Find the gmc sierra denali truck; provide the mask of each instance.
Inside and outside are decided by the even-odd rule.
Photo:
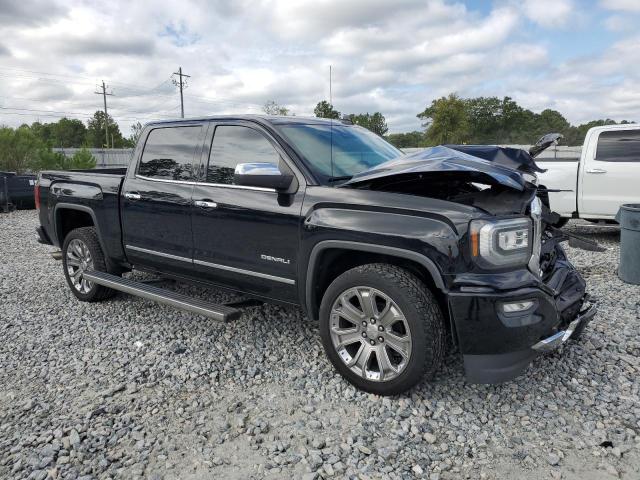
[[[469,382],[502,382],[518,376],[538,353],[551,350],[579,335],[596,311],[585,296],[585,282],[568,260],[560,244],[567,235],[549,226],[548,193],[536,186],[536,172],[541,171],[530,154],[522,150],[480,146],[439,146],[408,156],[365,129],[341,121],[299,117],[223,116],[197,119],[151,123],[145,126],[127,169],[41,172],[36,189],[41,226],[37,229],[41,242],[61,247],[64,274],[73,294],[81,301],[102,301],[120,290],[224,321],[239,317],[238,305],[217,305],[121,276],[132,269],[156,273],[173,279],[243,292],[249,301],[262,300],[302,306],[308,317],[319,322],[321,339],[330,362],[350,382],[363,390],[384,395],[400,393],[436,373],[449,342],[462,354]]]

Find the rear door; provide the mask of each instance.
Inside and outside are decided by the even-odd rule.
[[[579,192],[579,209],[581,218],[594,218],[613,219],[621,205],[627,203],[640,203],[640,129],[618,129],[599,132],[595,141],[595,149],[592,143],[586,153],[584,166],[581,170],[581,188]]]
[[[297,300],[296,283],[302,200],[304,195],[304,180],[269,133],[260,126],[251,122],[226,122],[211,125],[203,156],[202,177],[193,192],[194,271],[201,279],[230,286],[237,289],[276,299],[293,302]],[[272,162],[282,168],[293,167],[298,187],[295,193],[283,194],[271,189],[233,185],[233,173],[237,163]],[[210,146],[210,155],[205,153]]]
[[[165,271],[187,274],[192,270],[193,246],[191,223],[191,198],[194,185],[194,166],[199,161],[205,129],[203,123],[179,124],[154,127],[148,133],[143,150],[135,167],[129,169],[122,191],[122,214],[124,245],[129,262],[137,266],[146,266]]]

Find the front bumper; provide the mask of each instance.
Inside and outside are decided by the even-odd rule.
[[[531,362],[540,353],[555,349],[582,331],[596,313],[595,305],[587,305],[584,280],[566,258],[559,246],[559,256],[552,270],[543,277],[543,281],[531,274],[521,271],[497,275],[477,275],[464,277],[464,284],[449,292],[449,304],[452,322],[463,359],[467,380],[473,383],[500,383],[517,377]],[[516,302],[526,302],[531,307],[517,312],[507,312],[503,305]]]
[[[562,330],[540,341],[531,347],[533,350],[540,353],[552,351],[558,348],[572,338],[575,332],[581,332],[591,320],[594,316],[597,310],[596,305],[591,305],[579,313],[575,320],[571,321],[566,330]]]
[[[497,354],[471,354],[463,355],[466,379],[472,383],[492,384],[505,382],[513,379],[522,373],[534,359],[539,354],[555,350],[583,330],[594,316],[597,310],[596,305],[591,305],[577,315],[565,330],[561,330],[539,341],[529,348],[512,352]]]

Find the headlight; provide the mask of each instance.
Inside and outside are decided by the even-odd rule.
[[[531,256],[532,225],[530,219],[524,218],[491,221],[483,220],[475,220],[471,222],[470,231],[471,256],[481,267],[489,269],[496,269],[527,264]]]

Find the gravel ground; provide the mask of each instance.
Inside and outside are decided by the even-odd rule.
[[[620,234],[615,230],[572,225],[568,227],[606,245],[606,254],[570,250],[570,256],[588,280],[589,291],[599,298],[600,312],[581,340],[537,360],[525,374],[513,382],[497,386],[466,385],[460,360],[452,352],[434,383],[424,383],[408,395],[388,399],[358,392],[336,374],[323,355],[316,325],[307,322],[299,309],[267,306],[247,308],[240,320],[226,325],[124,295],[100,304],[82,304],[74,298],[64,282],[60,264],[49,255],[52,248],[36,244],[34,230],[38,219],[32,210],[0,216],[0,478],[143,478],[162,479],[231,478],[573,478],[577,479],[640,478],[639,312],[640,287],[623,284],[615,275]],[[181,288],[220,302],[237,298],[230,293]]]

